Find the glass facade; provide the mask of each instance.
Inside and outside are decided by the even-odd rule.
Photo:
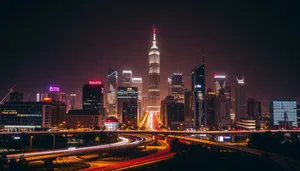
[[[236,117],[235,115],[236,120],[248,119],[249,118],[247,112],[247,102],[246,89],[246,85],[244,79],[244,77],[241,78],[243,79],[235,78],[237,79],[236,92],[236,111]]]
[[[195,120],[196,128],[199,128],[199,126],[207,124],[205,122],[206,120],[204,114],[205,116],[205,107],[204,103],[205,91],[205,64],[203,61],[203,63],[196,67],[193,71],[191,75],[192,77],[192,81],[191,86],[192,84],[192,90],[194,94],[194,98],[193,105],[195,116]]]
[[[83,86],[83,90],[82,95],[83,101],[82,99],[83,105],[82,103],[83,110],[97,111],[97,112],[102,114],[103,116],[104,114],[104,103],[103,105],[104,98],[104,94],[103,90],[104,88],[102,84],[87,84]]]
[[[293,127],[294,126],[297,127],[297,106],[296,101],[272,101],[270,106],[271,116],[271,121],[272,125],[279,125],[279,123],[284,121],[289,122],[291,122]]]
[[[137,87],[119,87],[118,90],[118,97],[117,95],[118,101],[117,105],[118,107],[118,113],[117,118],[121,123],[133,126],[138,126],[138,115],[137,117],[138,112],[138,108],[137,104],[138,100],[138,91]]]
[[[6,103],[1,106],[1,122],[0,124],[5,128],[35,128],[50,127],[51,123],[52,107],[50,103],[36,102],[19,102],[15,103],[14,102],[10,103]]]
[[[173,73],[171,76],[169,84],[172,84],[169,86],[171,89],[172,90],[168,91],[172,93],[168,95],[172,95],[174,97],[175,101],[179,102],[183,102],[184,96],[183,92],[184,86],[183,78],[182,77],[182,73]]]
[[[109,68],[108,73],[107,80],[108,78],[108,84],[107,97],[107,101],[106,105],[107,107],[107,111],[108,115],[116,115],[117,113],[116,103],[117,99],[117,86],[118,72],[111,68]]]

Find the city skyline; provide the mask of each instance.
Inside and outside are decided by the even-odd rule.
[[[226,75],[226,84],[234,88],[236,76],[244,76],[247,83],[247,96],[262,99],[297,99],[299,94],[295,89],[297,80],[293,81],[293,73],[297,73],[296,62],[296,38],[300,34],[282,33],[277,26],[284,30],[295,31],[300,26],[292,22],[294,18],[287,14],[276,20],[270,20],[263,24],[264,18],[271,18],[268,14],[258,16],[251,9],[252,3],[247,7],[237,4],[233,5],[245,10],[241,17],[234,16],[230,13],[223,16],[225,21],[214,25],[215,21],[220,21],[224,8],[209,10],[209,4],[186,5],[181,7],[188,17],[184,19],[174,12],[180,7],[171,4],[168,12],[164,11],[166,4],[157,7],[155,14],[141,7],[132,12],[131,8],[118,10],[122,4],[86,4],[90,11],[82,11],[68,15],[59,21],[66,21],[65,25],[53,19],[68,10],[63,8],[57,8],[57,13],[51,11],[55,6],[45,6],[43,11],[35,10],[36,6],[24,5],[21,11],[15,11],[19,8],[10,8],[14,14],[7,12],[8,17],[3,31],[6,35],[4,40],[8,40],[7,47],[2,50],[5,65],[1,69],[1,73],[5,73],[3,78],[4,82],[0,87],[0,93],[2,97],[13,84],[17,85],[16,90],[26,92],[43,91],[51,84],[58,84],[64,92],[73,92],[89,80],[102,80],[106,86],[106,78],[107,68],[112,67],[120,70],[129,68],[136,76],[144,78],[143,89],[147,90],[148,81],[147,76],[148,51],[151,45],[151,36],[152,25],[155,24],[159,35],[158,40],[161,53],[161,100],[167,95],[167,78],[172,72],[181,71],[187,89],[191,87],[190,75],[193,68],[201,62],[201,53],[198,49],[205,49],[207,75],[206,88],[213,88],[213,73],[221,73]],[[258,11],[266,10],[275,15],[283,14],[283,10],[277,12],[272,9],[279,5],[275,3],[273,8],[263,4],[258,4]],[[268,35],[264,29],[255,28],[251,20],[243,21],[242,16],[250,16],[259,26],[263,26],[268,29]],[[73,16],[77,17],[86,12],[80,20],[74,20]],[[13,71],[8,72],[11,65],[18,65]],[[24,22],[28,20],[26,29],[21,29]],[[97,19],[103,19],[103,24],[96,23]],[[101,11],[102,5],[111,7]],[[277,41],[270,41],[275,35],[278,37]],[[280,72],[276,72],[278,68],[286,68]],[[118,18],[122,12],[128,14]],[[195,16],[190,13],[188,9],[195,12]],[[197,8],[203,9],[202,12],[198,12]],[[53,23],[46,20],[46,15]],[[286,4],[286,8],[293,8]],[[141,16],[134,16],[138,12]],[[13,50],[11,54],[7,49]],[[283,55],[285,60],[280,60]],[[74,3],[74,7],[80,4]],[[30,9],[33,13],[27,13]],[[239,21],[239,26],[235,25]]]

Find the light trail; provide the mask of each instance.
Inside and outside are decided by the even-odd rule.
[[[97,149],[103,149],[107,148],[120,146],[128,144],[135,144],[140,143],[140,142],[145,140],[145,138],[141,138],[141,140],[138,140],[131,143],[129,143],[129,139],[128,138],[120,137],[119,138],[123,141],[109,144],[95,146],[87,147],[82,147],[74,149],[68,149],[54,150],[38,152],[25,153],[21,154],[15,154],[7,155],[8,158],[14,158],[12,157],[18,158],[21,156],[19,155],[24,155],[24,157],[31,157],[45,155],[49,154],[62,153],[68,152],[72,151],[72,152],[88,150]]]

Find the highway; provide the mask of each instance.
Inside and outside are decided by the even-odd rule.
[[[114,131],[104,130],[103,132],[107,133],[128,134],[149,134],[156,135],[154,134],[174,135],[187,135],[200,134],[221,135],[249,135],[253,133],[257,133],[262,134],[260,133],[269,132],[266,130],[261,130],[257,131],[245,130],[225,131],[172,131],[152,130],[151,128],[153,128],[153,123],[152,125],[150,121],[149,124],[150,122],[149,128],[150,126],[150,129],[145,130],[118,130]],[[47,135],[56,134],[54,135],[61,134],[76,134],[80,133],[89,134],[102,132],[102,130],[93,130],[89,131],[45,131],[25,132],[0,132],[0,135],[44,135],[49,134]],[[274,133],[278,132],[287,133],[300,133],[300,130],[270,130],[270,132]],[[150,116],[147,118],[151,118],[154,116],[150,117]]]
[[[199,143],[209,145],[215,146],[238,151],[244,152],[255,155],[260,156],[261,156],[264,154],[266,154],[266,152],[264,151],[253,149],[248,148],[243,146],[238,146],[230,145],[222,143],[215,142],[193,138],[183,137],[175,137],[177,138]],[[300,169],[300,162],[297,161],[286,157],[281,156],[277,154],[271,153],[267,153],[269,156],[269,160],[273,161],[275,163],[280,165],[286,169],[292,171],[299,171]]]
[[[170,153],[170,146],[162,141],[159,142],[163,144],[164,144],[165,147],[166,148],[154,154],[147,156],[134,159],[117,163],[101,167],[85,169],[84,171],[102,171],[115,170],[119,170],[133,168],[145,165],[151,164],[162,161],[162,160],[166,160],[173,157],[175,153]]]
[[[159,142],[163,145],[158,148],[159,149],[163,149],[154,154],[138,158],[130,160],[104,166],[95,168],[91,168],[84,170],[87,171],[103,171],[114,170],[131,169],[137,167],[139,167],[151,164],[172,158],[175,154],[170,152],[170,148],[169,144],[161,140]],[[149,113],[146,123],[147,123],[147,130],[159,131],[160,130],[159,125],[159,121],[158,116],[152,113]],[[155,146],[151,148],[156,148],[156,146]]]
[[[75,149],[68,149],[54,150],[38,152],[25,153],[21,154],[15,154],[7,155],[8,159],[15,158],[17,159],[20,158],[20,155],[24,155],[25,158],[29,161],[40,160],[49,158],[53,158],[67,156],[89,153],[97,151],[98,152],[105,152],[109,151],[122,149],[127,148],[135,147],[139,146],[144,145],[152,141],[152,139],[146,136],[140,136],[142,135],[137,136],[127,135],[122,136],[124,137],[120,137],[121,141],[122,142],[118,142],[109,144],[101,145],[86,147],[82,147]],[[130,143],[129,139],[133,139],[135,141],[131,142]]]

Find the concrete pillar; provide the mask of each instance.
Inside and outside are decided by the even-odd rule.
[[[153,141],[155,138],[155,136],[153,134],[152,137]]]
[[[234,143],[235,141],[235,136],[234,135],[230,135],[231,137],[231,142]]]

